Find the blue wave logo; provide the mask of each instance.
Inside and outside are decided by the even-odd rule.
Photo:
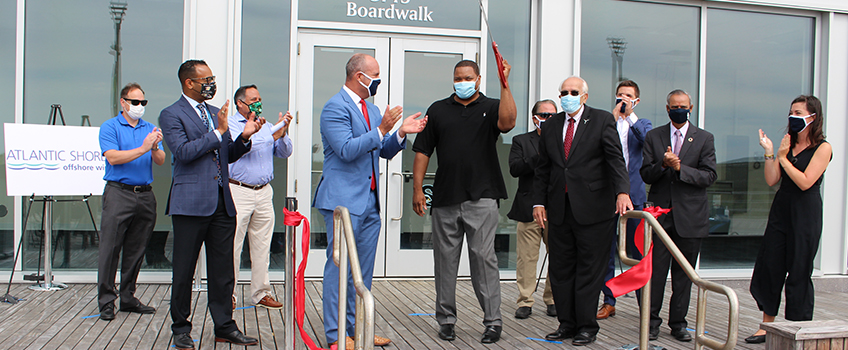
[[[17,164],[7,163],[7,168],[11,170],[59,170],[60,168],[59,164],[35,163],[21,163]]]

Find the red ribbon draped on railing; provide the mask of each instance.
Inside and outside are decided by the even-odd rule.
[[[650,281],[652,272],[652,254],[653,242],[646,255],[644,252],[644,228],[645,220],[641,219],[634,236],[634,243],[643,257],[639,263],[631,268],[606,282],[606,286],[612,291],[614,297],[616,298],[642,287]],[[656,218],[672,210],[670,209],[665,209],[655,206],[645,208],[643,211],[650,213]]]
[[[302,259],[297,269],[294,283],[295,289],[294,299],[295,305],[295,311],[294,312],[297,325],[304,343],[310,350],[324,350],[316,345],[310,336],[305,331],[303,326],[305,313],[305,286],[304,277],[309,250],[310,238],[310,228],[308,218],[297,212],[293,212],[283,207],[284,217],[284,225],[289,226],[299,226],[301,221],[305,223],[302,229]],[[293,261],[296,259],[287,259],[287,261]],[[288,339],[285,341],[293,341]],[[290,252],[285,253],[290,255]]]

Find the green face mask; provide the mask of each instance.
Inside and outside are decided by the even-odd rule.
[[[262,112],[262,102],[260,101],[255,102],[251,104],[248,104],[242,100],[241,102],[245,104],[249,109],[249,111],[254,113],[257,118]]]

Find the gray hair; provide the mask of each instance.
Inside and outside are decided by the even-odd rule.
[[[345,67],[346,75],[346,79],[350,79],[358,72],[362,70],[365,64],[367,55],[362,53],[356,53],[350,58]]]
[[[576,78],[581,80],[582,82],[582,89],[584,94],[588,93],[588,89],[589,90],[587,82],[582,78],[578,76],[570,76],[562,81],[559,86],[560,90],[566,80],[573,78]]]
[[[681,89],[676,89],[672,91],[667,95],[667,104],[671,103],[670,102],[670,98],[673,96],[678,95],[686,95],[689,100],[689,104],[691,105],[692,104],[692,100],[690,95],[685,91]]]

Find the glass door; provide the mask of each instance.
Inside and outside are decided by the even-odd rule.
[[[390,104],[404,106],[404,117],[419,112],[426,113],[428,107],[434,102],[449,97],[453,92],[453,67],[462,59],[476,60],[478,45],[476,40],[460,41],[455,38],[449,40],[429,39],[391,38],[391,69],[389,77],[391,83]],[[433,276],[432,232],[430,210],[421,218],[412,209],[412,198],[413,190],[412,169],[415,153],[411,150],[416,135],[409,135],[406,149],[388,162],[387,176],[382,177],[388,190],[384,192],[389,209],[385,212],[384,223],[386,227],[385,244],[386,253],[385,276]],[[433,185],[437,161],[435,153],[430,160],[424,182],[425,192]],[[467,248],[464,243],[459,270],[459,276],[471,275],[467,259]]]
[[[323,163],[323,145],[320,132],[320,115],[325,103],[342,89],[345,81],[345,64],[354,53],[364,53],[375,57],[380,65],[383,82],[378,93],[368,100],[383,110],[389,101],[389,91],[386,81],[388,76],[389,58],[389,39],[385,37],[334,35],[300,32],[299,37],[299,52],[297,66],[297,104],[295,148],[295,170],[296,178],[295,189],[298,200],[299,212],[309,216],[311,227],[310,249],[306,272],[307,276],[322,277],[324,264],[326,260],[327,234],[323,216],[315,209],[311,207],[313,195],[322,175]],[[381,276],[384,269],[385,240],[381,237],[378,246],[375,262],[375,276]],[[381,201],[381,213],[385,213],[385,201]],[[301,238],[298,230],[297,247],[301,246]],[[385,187],[381,184],[380,193],[385,193]],[[381,169],[385,169],[385,161],[381,160]]]

